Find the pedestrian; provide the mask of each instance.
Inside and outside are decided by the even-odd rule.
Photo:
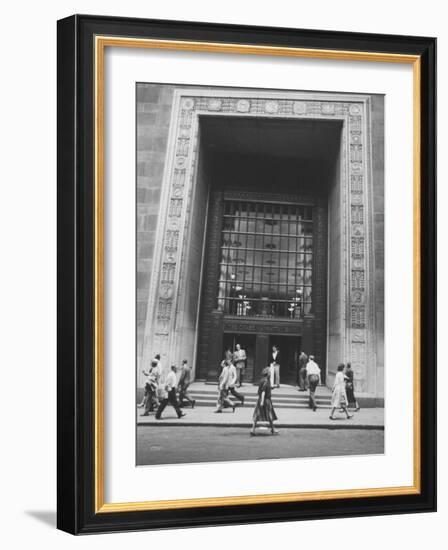
[[[236,398],[241,401],[241,406],[244,406],[245,396],[240,393],[236,390],[236,386],[238,379],[237,368],[233,363],[229,363],[229,373],[228,392]]]
[[[161,370],[160,355],[156,354],[151,362],[150,367],[148,371],[142,370],[143,374],[148,377],[151,372],[151,376],[156,378],[156,388],[160,382]],[[142,402],[137,405],[138,408],[146,407],[148,392],[147,394],[147,389],[148,379],[145,384],[144,393]],[[155,397],[155,392],[154,395]]]
[[[354,392],[354,375],[353,371],[351,367],[351,363],[347,363],[345,371],[345,386],[347,398],[348,408],[350,405],[354,406],[356,412],[360,411],[360,407],[355,397]]]
[[[225,365],[233,361],[233,353],[230,348],[227,348],[224,353],[224,358],[221,362],[217,373],[217,377],[218,383],[223,369]]]
[[[179,406],[183,408],[185,399],[188,402],[193,409],[195,405],[195,400],[190,398],[188,394],[188,389],[191,382],[191,369],[186,358],[182,362],[181,372],[178,384],[179,394]]]
[[[236,349],[233,355],[233,361],[236,369],[237,377],[237,386],[240,387],[242,386],[244,373],[247,359],[246,352],[245,350],[241,348],[240,343],[236,344]]]
[[[175,365],[172,365],[171,368],[163,385],[163,387],[165,394],[161,401],[156,413],[155,418],[159,420],[161,419],[161,415],[168,403],[172,405],[176,412],[178,419],[186,415],[179,407],[176,396],[176,388],[177,384],[176,375],[176,371],[177,369]]]
[[[281,357],[279,348],[276,344],[272,348],[271,360],[270,369],[270,377],[271,389],[275,388],[280,388],[280,373]]]
[[[158,378],[158,373],[157,368],[158,364],[154,359],[151,363],[151,367],[148,371],[142,370],[143,374],[148,377],[145,384],[145,392],[143,401],[144,411],[140,416],[148,416],[150,412],[153,412],[154,407],[158,407],[159,403],[157,396]]]
[[[308,361],[308,357],[303,350],[299,353],[298,361],[297,384],[300,391],[306,391],[307,387],[307,373],[306,369]]]
[[[215,413],[222,413],[222,409],[225,407],[229,407],[233,409],[233,412],[235,412],[235,404],[228,398],[229,386],[230,370],[230,366],[231,362],[225,359],[221,364],[223,368],[218,382],[218,407]]]
[[[262,372],[258,392],[258,399],[253,414],[253,425],[250,433],[251,437],[256,435],[256,427],[259,422],[269,423],[272,435],[275,435],[279,433],[274,427],[273,423],[277,418],[271,399],[271,385],[270,381],[271,375],[271,371],[270,367],[266,367]]]
[[[318,365],[314,360],[314,356],[310,354],[309,360],[306,366],[307,383],[309,388],[309,405],[315,412],[317,408],[317,402],[315,396],[316,389],[321,379],[321,371]]]
[[[347,415],[347,419],[352,418],[353,415],[350,415],[347,409],[347,397],[345,387],[344,364],[342,363],[338,365],[334,383],[332,396],[331,403],[332,408],[331,413],[329,418],[332,420],[335,420],[334,413],[337,408],[342,410]]]

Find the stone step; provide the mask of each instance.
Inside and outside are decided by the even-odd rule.
[[[273,402],[278,403],[291,404],[304,402],[308,403],[309,397],[308,393],[297,393],[296,395],[286,394],[280,395],[273,392],[272,398]],[[209,400],[217,399],[218,393],[217,391],[213,392],[195,391],[189,391],[188,395],[195,399],[202,400],[204,399]],[[252,402],[255,403],[259,396],[255,394],[247,394],[243,392],[238,392],[244,395],[246,403]],[[322,395],[316,394],[316,401],[322,403],[322,404],[331,402],[331,396],[327,395]],[[230,393],[230,397],[233,398],[233,397]]]
[[[274,402],[273,404],[275,409],[287,409],[291,410],[300,409],[309,409],[308,403],[291,404],[287,404]],[[214,408],[217,404],[217,399],[213,400],[195,400],[195,407],[210,407]],[[326,409],[330,410],[332,405],[328,404],[324,404],[317,402],[318,409]],[[255,403],[250,403],[246,401],[245,402],[244,408],[253,408],[255,405]],[[232,400],[238,408],[241,406],[239,401],[233,398]]]

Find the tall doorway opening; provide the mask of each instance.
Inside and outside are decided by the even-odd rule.
[[[235,349],[237,335],[242,335],[249,355],[245,380],[258,383],[262,369],[270,363],[270,351],[275,340],[282,349],[282,383],[296,384],[297,358],[301,344],[306,353],[315,355],[325,373],[327,336],[326,331],[327,285],[328,213],[329,192],[339,152],[341,125],[333,121],[284,121],[243,117],[225,118],[205,117],[201,122],[199,156],[206,168],[200,172],[202,181],[209,185],[208,216],[204,258],[198,339],[196,372],[198,378],[215,381],[217,369],[227,348]]]

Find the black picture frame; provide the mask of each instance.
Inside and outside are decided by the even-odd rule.
[[[436,38],[261,27],[79,15],[58,21],[58,87],[57,91],[58,137],[58,384],[57,414],[58,418],[57,527],[72,534],[235,524],[424,512],[436,511],[436,171]],[[223,506],[209,506],[201,508],[123,511],[97,513],[95,509],[95,361],[94,322],[95,297],[94,270],[95,255],[94,116],[94,40],[97,35],[195,41],[411,55],[419,56],[421,62],[420,205],[421,227],[421,274],[420,359],[425,368],[421,370],[420,460],[420,494]]]

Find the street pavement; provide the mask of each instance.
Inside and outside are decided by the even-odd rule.
[[[354,418],[346,419],[344,413],[335,412],[336,420],[329,420],[329,410],[323,409],[313,412],[312,410],[276,409],[278,420],[274,423],[278,427],[345,429],[384,429],[384,409],[363,409],[358,412],[352,412]],[[234,414],[231,409],[226,409],[220,414],[214,413],[214,408],[197,407],[193,409],[184,407],[185,417],[178,419],[174,409],[168,404],[160,420],[155,419],[154,413],[144,417],[140,416],[143,410],[137,408],[137,426],[144,426],[162,425],[168,426],[228,426],[251,427],[252,421],[253,407],[237,407]]]
[[[286,428],[280,429],[278,435],[273,436],[266,430],[261,430],[259,436],[251,437],[247,428],[239,426],[192,426],[187,429],[183,426],[168,426],[163,422],[156,427],[151,425],[137,427],[137,465],[171,464],[290,458],[319,457],[376,454],[384,454],[384,431],[380,429],[369,429],[331,430],[319,428],[311,429]]]

